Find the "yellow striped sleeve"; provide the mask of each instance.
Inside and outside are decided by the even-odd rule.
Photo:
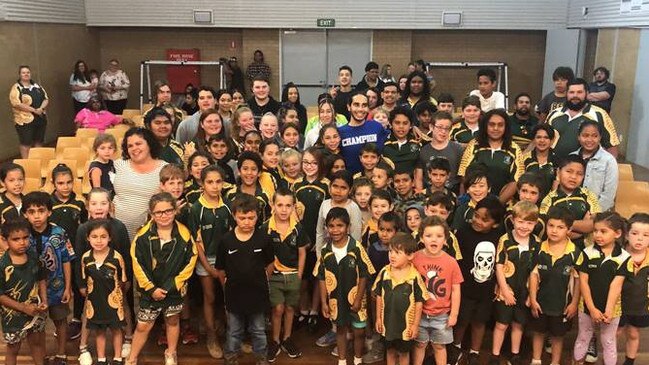
[[[187,243],[190,247],[191,252],[191,256],[189,261],[187,264],[181,271],[174,279],[175,286],[178,291],[181,291],[181,289],[193,274],[195,266],[197,259],[197,249],[195,244],[193,240],[190,235],[188,242]]]
[[[515,167],[514,180],[518,181],[520,177],[524,174],[525,170],[524,159],[524,155],[521,151],[519,147],[516,145],[512,145],[514,146],[515,154],[515,158],[514,163]]]
[[[474,151],[476,142],[475,138],[468,143],[464,152],[462,156],[457,175],[460,176],[465,176],[467,168],[473,160],[474,156]]]
[[[620,143],[619,137],[617,133],[616,128],[614,123],[610,117],[610,115],[603,110],[602,109],[600,114],[601,114],[603,121],[603,125],[609,134],[609,141],[612,147],[613,146],[618,146]]]
[[[142,267],[139,259],[137,250],[138,246],[137,244],[138,240],[143,234],[147,233],[150,226],[150,222],[143,227],[138,232],[133,240],[131,247],[131,253],[133,270],[134,276],[139,286],[144,290],[149,291],[155,288],[155,286]]]
[[[552,205],[552,200],[555,195],[556,197],[556,190],[553,190],[543,199],[540,205],[539,212],[539,214],[543,215],[547,214],[549,210]]]
[[[590,207],[589,212],[592,214],[600,213],[602,210],[598,199],[593,192],[589,190],[586,188],[582,188],[583,191],[586,196],[586,200],[588,203]]]

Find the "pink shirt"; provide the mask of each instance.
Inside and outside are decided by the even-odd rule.
[[[98,112],[94,112],[87,108],[83,108],[75,117],[75,122],[82,128],[95,128],[103,133],[107,128],[120,123],[121,122],[121,118],[117,116],[106,110],[102,110]]]

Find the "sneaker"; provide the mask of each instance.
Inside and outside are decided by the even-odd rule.
[[[235,352],[234,354],[226,354],[224,357],[224,364],[227,365],[239,365],[238,356]]]
[[[468,365],[480,365],[479,354],[470,352],[468,356]]]
[[[256,365],[269,365],[269,363],[268,359],[264,358],[258,358],[256,362]]]
[[[308,315],[307,322],[306,321],[307,326],[307,330],[310,332],[315,332],[317,328],[318,322],[318,315],[316,314],[312,314],[314,315]]]
[[[281,350],[285,352],[289,357],[290,358],[296,358],[301,356],[302,352],[299,350],[290,337],[289,337],[282,342],[281,346]],[[270,357],[269,360],[270,362]]]
[[[597,361],[598,357],[598,350],[597,346],[596,337],[593,335],[589,343],[588,349],[584,361],[590,363],[594,363]]]
[[[270,364],[274,362],[281,351],[280,346],[276,341],[272,340],[268,342],[267,351],[267,360]]]
[[[370,364],[383,361],[384,359],[384,345],[382,341],[374,341],[372,346],[370,350],[362,358],[362,362],[365,364]]]
[[[67,365],[67,363],[66,358],[63,358],[56,356],[54,357],[53,357],[49,363],[51,365]]]
[[[206,345],[209,353],[212,358],[219,359],[223,357],[223,351],[219,343],[215,334],[211,334],[213,335],[208,335],[207,338]]]
[[[92,365],[93,363],[92,357],[90,353],[87,349],[85,349],[81,351],[80,352],[78,359],[80,365]]]
[[[552,347],[550,338],[546,338],[544,343],[545,345],[545,352],[548,354],[552,354]]]
[[[324,335],[317,339],[316,344],[317,346],[322,347],[328,347],[333,345],[336,344],[336,332],[330,330]]]
[[[248,341],[244,341],[241,346],[241,350],[243,353],[250,354],[254,351],[253,350],[251,343]]]
[[[164,365],[177,365],[177,353],[167,353],[165,350],[164,356],[165,360]]]
[[[122,365],[124,364],[124,360],[122,359],[113,359],[111,365]]]
[[[81,323],[80,321],[72,320],[68,325],[68,340],[75,340],[79,338],[81,334]]]
[[[131,343],[129,342],[124,342],[122,346],[122,352],[121,350],[122,357],[126,359],[127,358],[129,357],[131,350]]]
[[[450,365],[457,365],[462,355],[462,350],[453,344],[450,344],[446,346],[447,352],[447,364]]]
[[[337,357],[338,357],[339,353],[338,352],[338,347],[336,344],[336,347],[335,345],[330,353],[332,356]]]
[[[292,326],[296,329],[300,328],[306,324],[309,316],[306,314],[297,313],[295,316],[294,321],[294,326]]]
[[[159,332],[157,339],[157,345],[160,346],[165,346],[166,348],[167,342],[166,332],[167,331],[163,330]]]
[[[507,362],[508,365],[523,365],[523,361],[520,355],[521,354],[511,354],[511,355]]]
[[[500,360],[499,356],[491,354],[488,364],[489,365],[500,365]]]
[[[198,335],[190,325],[186,325],[181,331],[181,341],[183,345],[194,344],[198,343],[199,339]]]
[[[106,365],[108,364],[107,360],[99,361],[99,359],[96,363],[96,365]]]

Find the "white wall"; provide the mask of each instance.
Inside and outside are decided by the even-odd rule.
[[[214,11],[214,27],[251,28],[316,28],[316,18],[335,18],[337,28],[388,29],[441,29],[442,11],[463,11],[463,29],[524,29],[535,30],[565,28],[567,0],[478,0],[354,0],[291,0],[218,0],[86,0],[86,14],[89,26],[170,26],[181,27],[194,26],[192,9],[210,9]]]
[[[85,23],[85,13],[84,0],[0,0],[0,20],[29,22],[50,23],[77,23],[81,24]]]
[[[627,157],[633,163],[649,168],[649,136],[649,82],[649,68],[645,66],[649,64],[649,29],[643,29],[640,36],[640,40],[633,97],[630,124],[628,136]]]
[[[575,29],[552,29],[547,31],[546,42],[546,49],[544,66],[543,89],[542,94],[544,95],[553,90],[553,84],[552,75],[555,69],[560,66],[567,66],[576,71],[578,65],[579,43],[579,37],[580,31]]]
[[[639,12],[620,13],[620,8],[621,0],[569,0],[568,13],[568,27],[573,28],[597,28],[616,27],[639,26],[645,26],[649,25],[649,4],[644,6],[647,10]],[[588,14],[584,17],[583,12],[584,7],[588,7]]]

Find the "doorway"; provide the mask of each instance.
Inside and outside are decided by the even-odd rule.
[[[353,73],[353,84],[357,83],[364,75],[365,66],[372,58],[372,31],[364,31],[325,29],[315,30],[281,30],[281,82],[282,86],[289,82],[295,83],[299,87],[301,103],[306,106],[316,105],[318,95],[328,91],[329,87],[337,83],[338,67],[345,65],[351,66]]]

